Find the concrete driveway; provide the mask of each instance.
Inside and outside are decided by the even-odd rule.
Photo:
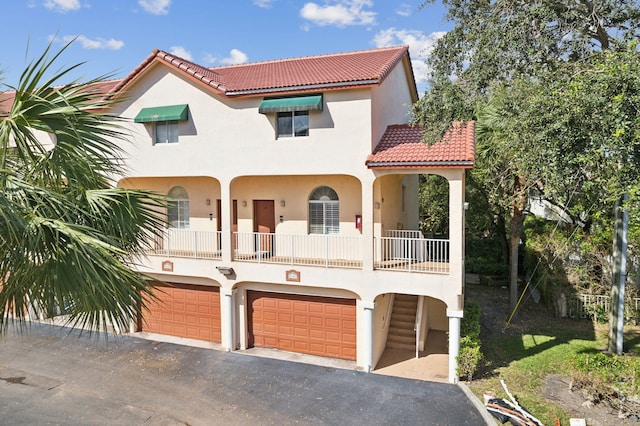
[[[485,419],[459,386],[363,373],[351,370],[331,368],[139,339],[134,337],[109,337],[99,334],[78,336],[80,331],[42,324],[32,324],[21,334],[11,329],[0,341],[0,419],[2,424],[25,425],[63,424],[68,425],[120,424],[125,425],[147,424],[160,425],[271,424],[468,425],[485,425]]]

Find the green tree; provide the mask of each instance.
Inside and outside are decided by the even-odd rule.
[[[547,75],[567,63],[587,59],[594,51],[617,50],[640,34],[640,8],[635,0],[613,0],[593,1],[571,0],[561,3],[554,0],[496,0],[442,0],[448,11],[447,18],[454,23],[454,28],[439,40],[428,62],[431,68],[430,87],[414,110],[414,120],[425,127],[427,142],[436,141],[455,120],[478,119],[478,146],[489,154],[485,159],[480,154],[472,174],[483,175],[474,181],[481,183],[489,195],[495,188],[504,188],[503,197],[510,205],[501,209],[508,212],[510,251],[510,301],[513,308],[517,301],[517,279],[518,251],[527,197],[531,187],[543,187],[541,168],[532,166],[544,164],[549,156],[548,146],[532,143],[536,139],[519,120],[523,118],[517,111],[521,102],[526,102],[536,84]],[[500,110],[499,115],[491,114],[492,110]]]
[[[112,179],[123,171],[122,148],[126,140],[117,118],[104,112],[112,103],[104,92],[103,77],[88,81],[61,84],[79,65],[52,70],[67,46],[57,52],[51,52],[51,44],[40,57],[32,61],[24,70],[17,87],[8,87],[13,93],[0,93],[0,98],[13,95],[11,109],[0,117],[0,333],[12,322],[25,320],[29,308],[37,308],[52,317],[61,308],[68,313],[72,324],[105,328],[110,323],[125,330],[154,294],[147,280],[133,269],[136,256],[141,254],[146,240],[163,225],[157,213],[164,201],[150,192],[114,188]],[[45,144],[46,135],[51,135],[51,144]]]

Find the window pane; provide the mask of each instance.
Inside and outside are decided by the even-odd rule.
[[[325,202],[325,218],[326,234],[335,234],[339,233],[339,206],[338,202],[330,202]]]
[[[166,143],[167,141],[167,127],[166,122],[156,122],[155,125],[155,142],[156,144],[161,143]]]
[[[314,202],[310,202],[309,207],[309,232],[312,234],[324,234],[324,222],[323,207],[322,203]]]
[[[308,136],[309,132],[309,120],[308,111],[299,111],[295,113],[294,120],[294,124],[295,136]]]
[[[277,137],[286,136],[292,136],[292,112],[279,112],[277,116]]]
[[[179,130],[179,126],[177,121],[167,122],[168,133],[168,142],[171,143],[176,143],[178,142]]]

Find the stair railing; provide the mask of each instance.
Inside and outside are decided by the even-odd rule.
[[[420,340],[422,323],[422,319],[424,307],[424,296],[418,296],[415,325],[414,329],[416,333],[416,358],[419,358],[420,346]]]

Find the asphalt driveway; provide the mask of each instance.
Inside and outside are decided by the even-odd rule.
[[[79,331],[43,324],[33,324],[21,334],[12,329],[0,341],[0,423],[15,425],[42,425],[47,424],[86,425],[187,424],[192,425],[239,424],[442,425],[483,425],[486,421],[459,386],[392,377],[310,365],[145,340],[133,337],[105,337],[101,334],[79,336]]]

